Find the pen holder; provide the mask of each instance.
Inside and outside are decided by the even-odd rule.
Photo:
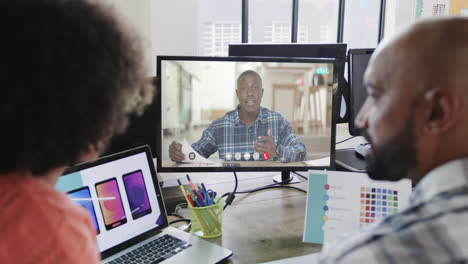
[[[193,234],[199,237],[204,238],[211,238],[218,237],[222,235],[222,228],[223,206],[223,199],[218,198],[214,200],[214,204],[210,206],[200,207],[190,207],[190,211],[192,227],[191,228]]]

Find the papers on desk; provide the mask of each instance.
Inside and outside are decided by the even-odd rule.
[[[186,139],[184,139],[182,147],[182,153],[184,154],[185,158],[182,162],[182,163],[186,163],[178,167],[199,167],[218,166],[222,166],[222,160],[211,160],[206,158],[201,155],[191,147],[191,146]]]
[[[330,171],[317,171],[309,170],[309,175],[306,212],[303,240],[305,242],[322,244],[331,242],[339,237],[339,236],[349,232],[357,231],[362,227],[370,225],[407,207],[411,190],[411,181],[407,179],[402,180],[398,182],[380,181],[371,180],[365,173],[361,173]]]
[[[310,166],[318,167],[321,166],[326,167],[330,166],[330,157],[325,157],[325,158],[310,160],[304,161],[304,163]]]
[[[318,257],[319,253],[315,253],[311,254],[302,256],[287,258],[269,262],[265,262],[261,264],[309,264],[318,263]]]

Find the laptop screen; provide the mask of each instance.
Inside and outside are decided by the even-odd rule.
[[[68,170],[57,182],[56,188],[67,193],[72,200],[87,209],[97,234],[97,244],[100,252],[110,249],[159,226],[163,225],[166,216],[162,214],[165,206],[161,206],[157,195],[152,173],[154,169],[150,167],[148,156],[151,157],[148,148],[139,148],[140,151],[129,151],[106,157],[91,163],[81,164]]]

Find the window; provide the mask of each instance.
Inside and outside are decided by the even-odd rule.
[[[207,22],[202,26],[203,34],[201,45],[202,49],[200,54],[206,56],[226,56],[228,53],[228,45],[231,43],[241,43],[241,22]]]
[[[249,35],[248,43],[291,43],[291,33],[292,11],[292,0],[249,0],[249,8],[248,21],[252,31],[251,38]]]
[[[228,56],[228,45],[231,43],[241,43],[241,14],[242,2],[240,1],[222,0],[197,0],[197,21],[199,36],[197,45],[198,55],[207,56]]]
[[[195,0],[175,1],[150,1],[151,7],[151,43],[153,55],[177,55],[228,56],[228,44],[242,43],[242,0]],[[248,0],[248,43],[291,43],[292,25],[293,0]],[[297,43],[336,43],[338,31],[338,18],[340,6],[340,0],[298,0],[297,27]],[[348,43],[348,48],[367,48],[376,46],[378,38],[381,0],[347,0],[345,4],[344,31],[343,42]],[[443,14],[451,10],[453,5],[444,4],[450,0],[430,0],[438,4],[431,6],[431,14]],[[422,7],[429,0],[410,0],[406,1],[388,0],[391,6],[402,5],[407,2],[420,3]],[[424,14],[426,9],[422,8],[420,14]],[[415,8],[411,13],[416,14]]]
[[[378,43],[379,26],[380,16],[380,9],[381,1],[375,0],[354,0],[345,2],[344,24],[343,35],[343,42],[348,44],[348,49],[363,48],[375,48]]]
[[[265,25],[264,36],[264,43],[287,43],[291,42],[291,25],[290,23],[273,21],[269,24]]]
[[[299,0],[298,17],[298,43],[336,43],[337,39],[339,4],[339,0]]]

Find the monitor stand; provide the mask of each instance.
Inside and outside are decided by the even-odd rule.
[[[294,176],[292,172],[288,171],[282,171],[281,174],[277,175],[276,174],[273,178],[273,181],[276,183],[283,184],[298,183],[300,182],[296,176]]]

